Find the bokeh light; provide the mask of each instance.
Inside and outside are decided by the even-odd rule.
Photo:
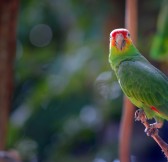
[[[29,37],[30,39],[30,41],[34,46],[41,47],[47,46],[51,41],[53,34],[51,29],[49,25],[43,24],[39,24],[35,26],[31,29]]]

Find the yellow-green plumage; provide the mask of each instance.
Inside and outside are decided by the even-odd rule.
[[[151,64],[149,62],[145,57],[143,57],[133,44],[130,38],[126,35],[128,31],[124,29],[119,29],[112,32],[111,35],[110,48],[109,61],[113,70],[114,70],[118,79],[120,85],[122,89],[126,95],[137,107],[142,108],[145,112],[148,118],[155,118],[159,120],[168,119],[168,78],[160,71]],[[121,44],[121,50],[117,48],[116,44],[121,42],[117,42],[118,35],[122,34],[121,35],[121,40],[125,41],[126,46]]]

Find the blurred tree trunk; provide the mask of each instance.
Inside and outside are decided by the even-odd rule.
[[[16,25],[17,19],[18,7],[19,1],[17,0],[0,0],[0,150],[6,149],[5,148],[6,139],[7,133],[7,129],[9,110],[11,105],[11,101],[13,88],[13,66],[15,57],[16,49]]]
[[[120,133],[119,152],[119,154],[120,162],[130,162],[131,160],[131,155],[130,150],[132,134],[133,125],[134,113],[134,107],[132,103],[130,102],[126,96],[124,96],[123,107],[122,119],[121,120]],[[130,32],[134,44],[136,44],[137,38],[137,24],[138,20],[137,13],[137,0],[126,0],[125,19],[125,26]]]

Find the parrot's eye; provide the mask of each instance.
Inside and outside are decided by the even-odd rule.
[[[130,33],[127,33],[127,37],[130,37]]]

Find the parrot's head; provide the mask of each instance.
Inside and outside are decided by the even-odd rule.
[[[132,42],[129,31],[126,29],[120,28],[122,29],[117,29],[113,30],[110,34],[110,49],[112,49],[112,48],[116,50],[117,51],[119,52],[117,53],[122,53],[129,48],[129,47],[132,43]]]
[[[116,29],[111,32],[110,35],[110,46],[109,61],[113,69],[115,69],[120,63],[122,61],[126,59],[129,59],[133,57],[139,53],[138,51],[134,45],[131,39],[131,37],[129,31],[127,29],[119,28],[121,29]]]

